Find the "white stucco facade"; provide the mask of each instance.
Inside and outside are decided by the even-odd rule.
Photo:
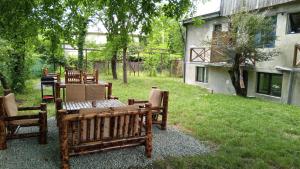
[[[300,73],[295,73],[291,86],[290,83],[290,72],[279,70],[278,67],[293,68],[294,50],[295,44],[300,43],[300,33],[289,34],[287,30],[288,20],[289,13],[296,13],[300,12],[300,2],[298,3],[279,5],[268,10],[268,15],[277,17],[276,34],[277,38],[274,48],[264,49],[262,50],[272,50],[276,49],[280,54],[269,61],[257,63],[254,68],[248,68],[248,96],[265,98],[280,102],[287,103],[289,99],[289,93],[291,98],[290,103],[300,106]],[[204,20],[206,21],[204,25],[200,27],[196,27],[192,23],[188,23],[185,25],[187,30],[186,35],[187,42],[185,48],[185,83],[198,85],[212,90],[217,93],[234,94],[235,91],[231,83],[231,80],[228,71],[228,67],[224,66],[214,66],[211,64],[190,61],[190,49],[197,47],[208,47],[206,42],[211,41],[213,30],[215,24],[222,24],[222,31],[227,31],[228,25],[226,17],[219,16],[215,16]],[[257,72],[282,74],[282,80],[281,97],[271,96],[257,93]],[[196,79],[196,66],[201,67],[207,67],[208,73],[208,79],[207,83],[197,82]],[[288,92],[291,88],[292,92]]]

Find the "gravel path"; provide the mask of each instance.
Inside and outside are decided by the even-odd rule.
[[[154,126],[153,152],[151,160],[146,158],[143,146],[132,148],[111,151],[87,155],[72,157],[70,158],[70,162],[72,169],[95,168],[117,168],[140,167],[145,166],[151,163],[155,160],[160,160],[170,156],[174,157],[181,156],[187,156],[209,153],[209,148],[202,144],[192,137],[181,132],[176,129],[171,127],[166,131],[162,131],[155,127]],[[58,136],[54,118],[48,120],[48,145],[39,145],[36,138],[12,140],[8,141],[8,149],[0,152],[0,168],[3,169],[52,169],[60,167]]]

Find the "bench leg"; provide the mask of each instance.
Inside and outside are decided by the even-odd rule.
[[[41,144],[47,144],[47,113],[45,112],[40,112],[39,115],[40,130],[39,133],[40,131],[39,142]]]
[[[60,128],[59,138],[60,140],[60,150],[61,164],[61,168],[64,169],[70,169],[69,158],[68,142],[67,129],[68,131],[67,126],[67,125],[68,124],[64,123],[59,126]]]
[[[162,130],[166,130],[167,128],[167,113],[164,113],[162,116],[161,128]]]
[[[6,139],[6,129],[5,122],[2,120],[0,120],[0,150],[5,150],[7,148]]]

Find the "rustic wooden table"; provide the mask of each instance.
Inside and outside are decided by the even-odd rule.
[[[92,101],[82,101],[80,102],[64,102],[63,105],[63,109],[67,110],[69,114],[70,113],[78,113],[79,110],[83,108],[93,108],[92,103]],[[126,106],[126,104],[125,104],[120,101],[116,99],[111,99],[107,100],[96,100],[95,102],[96,108],[104,108],[115,107],[119,107]]]

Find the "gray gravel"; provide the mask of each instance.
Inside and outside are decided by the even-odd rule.
[[[154,126],[153,152],[151,160],[146,158],[143,145],[138,147],[92,154],[73,157],[70,158],[70,164],[73,169],[104,168],[106,169],[115,168],[142,167],[152,163],[155,160],[165,159],[167,157],[189,156],[196,155],[205,154],[209,152],[209,148],[192,137],[181,132],[175,128],[169,127],[167,131],[162,131],[155,127]],[[33,169],[52,169],[60,167],[59,149],[57,128],[55,124],[55,120],[53,118],[48,120],[48,145],[39,145],[36,138],[12,140],[8,141],[8,149],[0,152],[0,169]]]

